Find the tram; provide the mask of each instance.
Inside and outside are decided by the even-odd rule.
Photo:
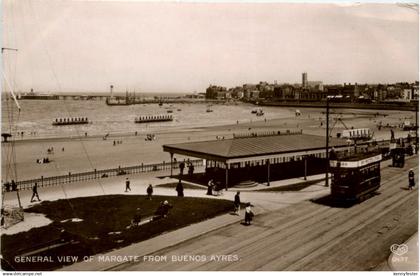
[[[374,153],[361,153],[341,158],[335,158],[335,160],[330,160],[330,170],[332,174],[331,195],[334,201],[341,202],[360,202],[366,199],[375,191],[380,187],[381,176],[380,173],[380,162],[382,159],[382,155],[376,152]]]

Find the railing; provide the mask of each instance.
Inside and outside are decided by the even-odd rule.
[[[34,179],[19,181],[16,182],[16,186],[18,190],[24,190],[31,189],[36,182],[39,187],[45,187],[66,184],[74,182],[85,181],[102,178],[124,175],[144,173],[148,172],[170,170],[171,168],[171,162],[162,162],[164,163],[147,164],[143,164],[135,166],[124,167],[120,167],[111,169],[95,170],[86,172],[78,173],[72,173],[70,172],[66,175],[46,177],[40,176],[42,177]],[[190,161],[194,167],[202,166],[204,162],[200,159],[198,160],[192,160]],[[4,183],[3,186],[3,191],[13,191],[11,183]],[[180,161],[172,163],[172,168],[175,169],[179,168]]]

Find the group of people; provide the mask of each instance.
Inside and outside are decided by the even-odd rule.
[[[189,159],[185,162],[186,161],[183,161],[179,164],[180,174],[182,176],[184,172],[185,167],[189,168],[188,169],[188,173],[191,177],[193,175],[194,171],[194,166],[190,160]]]
[[[113,146],[115,146],[119,144],[122,144],[124,142],[121,140],[114,140],[113,142]]]
[[[213,195],[218,196],[223,194],[223,187],[222,187],[220,182],[214,182],[214,180],[212,179],[210,179],[207,185],[207,195]],[[214,194],[213,192],[214,190]]]
[[[246,205],[245,210],[244,224],[246,225],[250,225],[252,220],[254,216],[254,214],[251,209],[252,205],[249,201]],[[240,193],[239,191],[235,194],[234,199],[234,214],[239,216],[240,214],[241,201],[240,198]]]
[[[12,179],[10,183],[8,182],[7,181],[4,185],[6,193],[7,192],[13,191],[17,191],[17,185],[15,181],[13,180]]]
[[[47,156],[46,158],[36,159],[36,162],[37,164],[50,163],[51,161]]]

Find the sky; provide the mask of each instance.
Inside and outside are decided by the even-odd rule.
[[[29,91],[32,87],[35,91],[54,92],[107,92],[111,83],[116,91],[157,92],[203,92],[211,84],[229,87],[262,81],[284,83],[300,83],[302,72],[307,72],[309,81],[322,81],[326,84],[341,83],[389,83],[418,80],[418,40],[418,11],[393,4],[327,4],[255,3],[142,2],[136,1],[2,0],[2,47],[18,48],[18,51],[4,51],[3,56],[3,66],[7,78],[16,91]]]

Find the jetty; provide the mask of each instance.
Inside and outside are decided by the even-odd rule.
[[[75,118],[56,118],[52,123],[52,125],[58,126],[65,125],[84,124],[88,124],[89,122],[88,118],[86,117],[77,117]]]
[[[172,115],[155,115],[151,116],[141,116],[137,118],[135,118],[135,123],[143,123],[158,122],[173,121],[173,119]]]

